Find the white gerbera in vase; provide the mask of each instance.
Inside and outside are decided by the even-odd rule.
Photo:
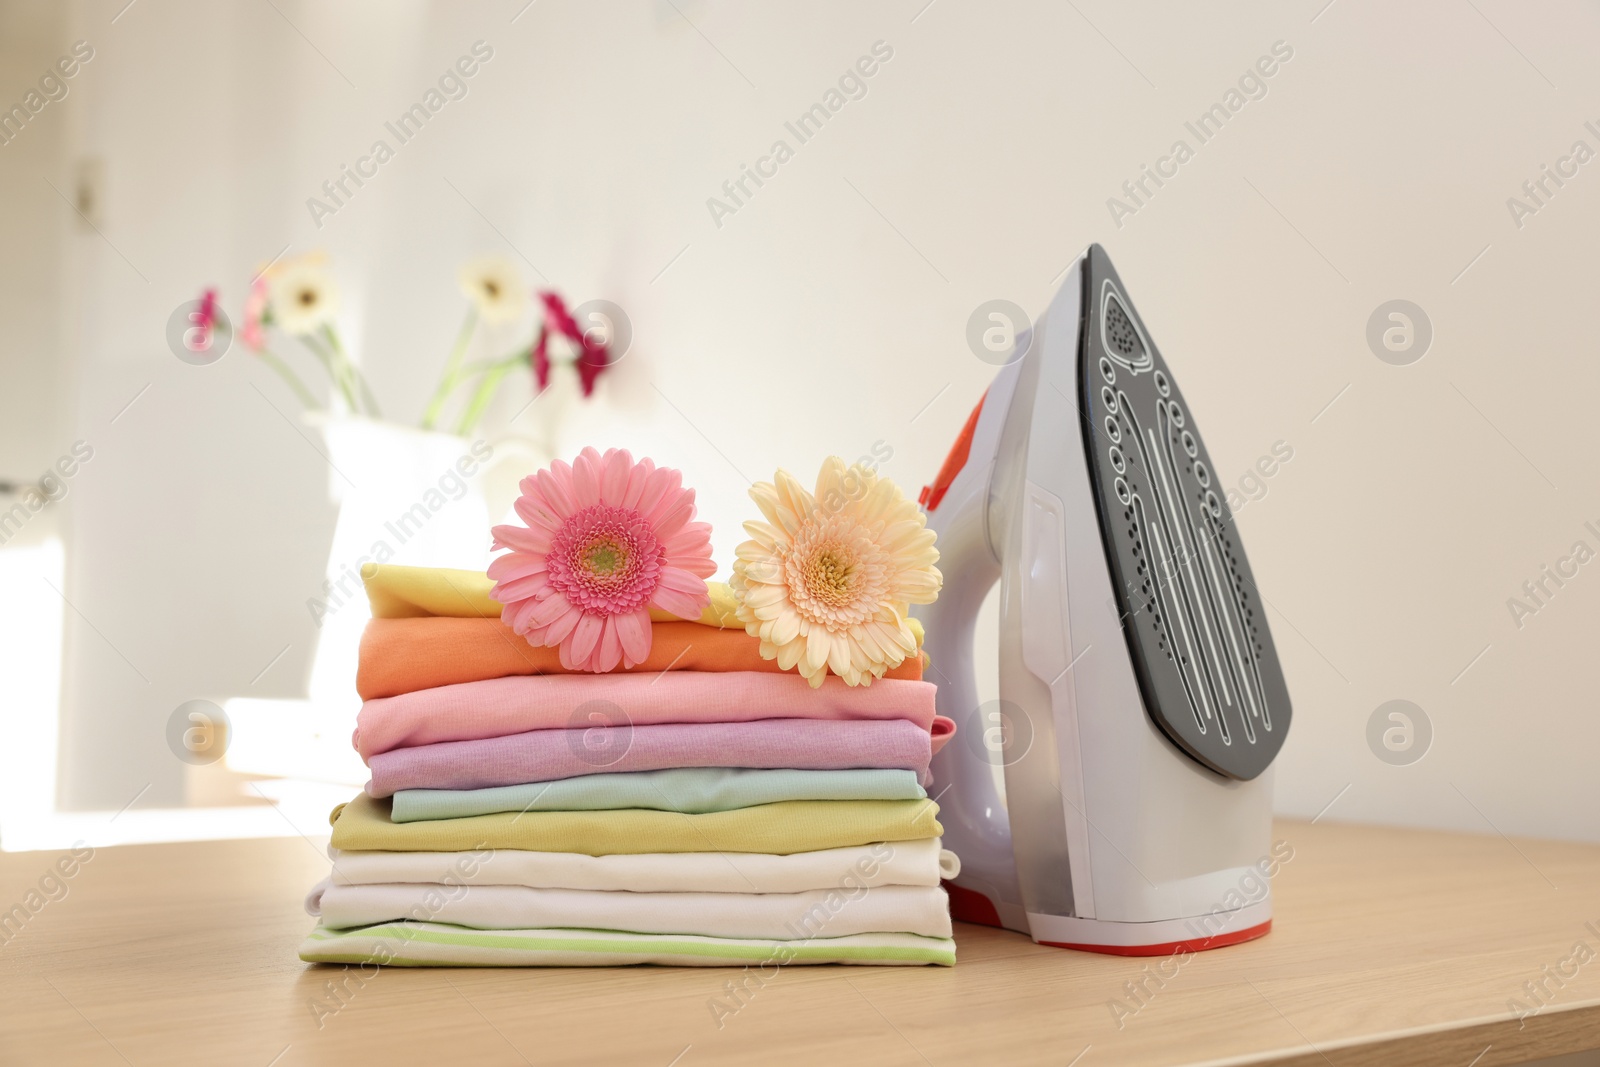
[[[464,263],[458,271],[458,284],[463,294],[472,303],[472,310],[487,323],[500,324],[515,322],[524,314],[529,302],[528,295],[521,273],[513,262],[501,257],[485,257]]]
[[[350,413],[382,417],[374,396],[364,377],[346,353],[335,324],[341,304],[341,293],[323,252],[315,252],[264,266],[252,283],[250,299],[246,306],[243,336],[247,345],[281,374],[309,408],[313,399],[284,361],[267,350],[266,327],[270,325],[296,338],[321,363]]]
[[[299,336],[315,334],[325,326],[332,324],[340,306],[341,293],[323,255],[311,254],[287,261],[270,269],[266,275],[270,303],[273,310],[275,323],[286,332]]]
[[[458,286],[468,302],[465,317],[434,394],[424,412],[421,425],[428,430],[436,425],[450,396],[474,372],[482,373],[486,368],[466,365],[465,357],[480,320],[491,325],[514,323],[523,316],[528,304],[528,294],[520,271],[515,264],[502,257],[481,257],[462,264],[457,273]],[[464,424],[457,431],[464,434],[471,426]]]

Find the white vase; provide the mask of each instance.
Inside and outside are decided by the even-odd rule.
[[[320,434],[329,466],[329,495],[339,508],[321,590],[306,600],[306,609],[319,629],[307,701],[236,699],[226,706],[237,735],[228,752],[227,765],[238,772],[359,785],[367,774],[349,741],[361,703],[355,688],[361,634],[371,616],[359,573],[364,562],[483,570],[491,557],[491,524],[509,510],[520,478],[549,462],[540,440],[506,436],[493,440],[423,430],[358,416],[311,413],[305,420]]]
[[[486,442],[359,417],[314,415],[307,418],[322,434],[329,463],[330,495],[339,508],[321,595],[308,600],[307,609],[321,629],[308,695],[315,704],[337,698],[351,701],[360,636],[369,615],[359,571],[366,562],[481,570],[488,565],[491,541],[489,512],[483,491],[483,473],[495,458],[493,447]]]

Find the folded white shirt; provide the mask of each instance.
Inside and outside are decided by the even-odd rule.
[[[790,893],[822,889],[901,885],[934,887],[960,873],[956,854],[941,849],[937,838],[803,852],[787,855],[717,852],[589,856],[584,854],[490,849],[462,852],[327,851],[333,862],[332,884],[431,883],[447,885],[499,885],[608,891],[725,893]]]
[[[741,939],[802,940],[885,932],[909,933],[936,938],[951,937],[948,897],[942,888],[918,886],[839,887],[795,893],[724,893],[596,891],[497,885],[392,884],[324,885],[307,900],[307,908],[329,930],[369,926],[403,920],[447,924],[481,930],[544,928],[597,929],[650,934],[682,934]]]

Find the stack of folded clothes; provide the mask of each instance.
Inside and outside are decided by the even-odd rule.
[[[321,921],[300,949],[305,961],[407,965],[740,965],[772,963],[953,964],[955,951],[943,879],[955,875],[956,858],[940,849],[937,807],[927,794],[930,756],[951,736],[953,723],[935,714],[935,686],[923,680],[920,650],[863,686],[786,671],[742,621],[730,587],[707,582],[698,620],[651,608],[646,655],[601,670],[575,669],[567,650],[531,644],[482,573],[368,564],[362,570],[374,616],[362,640],[357,687],[363,702],[354,742],[372,772],[365,794],[333,812],[332,875],[310,893],[306,908]]]

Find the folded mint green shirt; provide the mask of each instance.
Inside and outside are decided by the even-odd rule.
[[[406,789],[394,793],[391,820],[397,822],[444,819],[504,812],[539,811],[585,811],[635,808],[694,814],[717,812],[791,800],[915,800],[927,797],[914,771],[891,769],[798,770],[782,769],[679,768],[644,772],[594,774],[547,782],[467,790]]]

